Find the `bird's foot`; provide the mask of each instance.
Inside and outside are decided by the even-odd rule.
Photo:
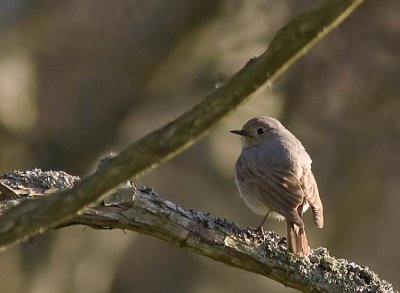
[[[255,229],[255,232],[261,236],[264,236],[264,231],[263,226],[259,226],[259,227]]]
[[[259,227],[255,229],[255,234],[259,237],[261,238],[263,243],[265,242],[266,238],[265,232],[263,226],[259,226]]]

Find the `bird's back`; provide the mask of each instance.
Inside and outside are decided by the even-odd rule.
[[[311,170],[311,159],[301,143],[294,135],[288,131],[283,135],[278,135],[258,144],[243,149],[236,163],[235,181],[242,197],[250,208],[257,213],[261,214],[266,211],[259,205],[261,204],[285,217],[292,217],[295,222],[300,221],[294,213],[298,206],[304,204],[306,208],[309,202],[313,210],[314,219],[318,227],[322,227],[323,223],[322,206],[319,195],[317,185]]]

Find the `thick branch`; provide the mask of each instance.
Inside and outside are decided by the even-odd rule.
[[[159,238],[173,245],[184,248],[226,264],[262,275],[275,280],[287,286],[298,289],[304,292],[395,292],[391,285],[384,281],[379,279],[375,273],[366,268],[345,260],[332,258],[324,247],[313,250],[310,258],[301,258],[287,253],[286,246],[286,240],[272,232],[265,233],[263,238],[251,228],[243,229],[223,219],[214,218],[201,212],[185,209],[171,202],[159,197],[149,189],[137,190],[135,186],[129,183],[121,186],[100,204],[92,207],[62,223],[58,228],[79,224],[98,229],[112,229],[116,228],[135,231]],[[32,172],[10,174],[1,178],[0,214],[24,201],[29,200],[34,204],[40,204],[40,200],[33,199],[55,189],[68,187],[66,183],[76,181],[77,177],[70,177],[64,173],[52,172],[42,172],[36,170]],[[51,184],[40,185],[40,181],[47,178]],[[55,196],[51,194],[48,198]]]
[[[272,41],[267,51],[258,57],[252,59],[224,85],[218,88],[201,102],[169,124],[139,140],[120,153],[92,175],[83,180],[72,189],[48,198],[41,198],[41,205],[36,205],[29,201],[3,214],[0,220],[0,248],[3,248],[26,237],[55,226],[84,207],[93,202],[125,180],[138,175],[181,152],[195,142],[202,135],[246,100],[267,81],[271,81],[284,71],[296,60],[342,21],[360,4],[363,0],[331,0],[318,3],[316,7],[294,19],[287,26],[280,30]]]

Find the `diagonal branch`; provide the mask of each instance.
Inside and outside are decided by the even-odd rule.
[[[304,292],[395,292],[392,286],[366,267],[361,266],[343,259],[334,259],[324,247],[313,250],[310,258],[301,258],[287,253],[286,246],[286,239],[278,236],[272,232],[265,233],[263,238],[251,228],[243,229],[223,219],[214,218],[207,214],[193,210],[184,209],[176,204],[158,197],[150,188],[137,190],[133,184],[128,183],[121,186],[101,203],[95,206],[90,207],[60,224],[58,228],[74,225],[86,225],[96,229],[121,229],[134,231],[162,239],[172,245],[187,249],[231,266],[250,271],[270,278],[290,287],[298,289]],[[12,173],[1,177],[0,182],[2,194],[0,198],[0,214],[22,202],[29,200],[37,205],[41,202],[35,198],[43,196],[50,191],[70,186],[67,182],[77,182],[77,178],[61,172],[42,172],[38,170]],[[54,197],[50,195],[46,198]]]
[[[33,204],[30,200],[4,213],[0,219],[0,248],[4,249],[13,243],[20,241],[24,238],[57,225],[89,204],[94,202],[107,192],[122,182],[134,176],[138,176],[186,149],[237,107],[249,99],[252,94],[268,81],[272,81],[281,74],[294,62],[347,17],[364,0],[329,0],[316,3],[314,8],[292,20],[289,24],[278,32],[267,50],[261,55],[252,59],[224,85],[218,88],[198,104],[172,122],[153,132],[131,145],[117,156],[111,159],[93,174],[76,184],[73,189],[69,190],[48,198],[40,198],[40,205]],[[30,217],[30,221],[15,220]]]

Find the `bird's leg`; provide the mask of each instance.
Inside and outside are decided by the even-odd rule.
[[[263,226],[266,221],[267,217],[268,218],[270,212],[269,210],[263,220],[259,226],[255,231],[262,236],[264,236],[264,231]]]

